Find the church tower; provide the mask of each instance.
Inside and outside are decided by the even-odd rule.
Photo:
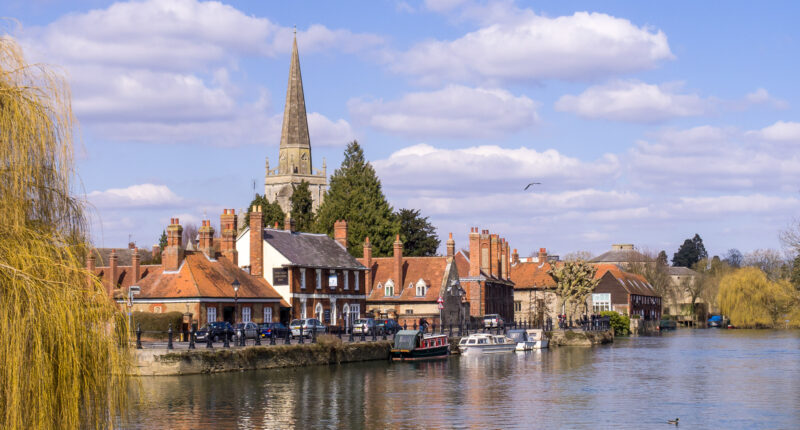
[[[295,186],[299,185],[302,181],[308,182],[313,201],[313,210],[317,210],[322,202],[327,186],[326,166],[324,160],[321,170],[313,171],[311,149],[297,43],[295,32],[291,58],[289,76],[281,134],[279,153],[278,169],[270,170],[269,159],[266,160],[265,195],[270,201],[277,201],[286,214],[292,209],[290,199]]]

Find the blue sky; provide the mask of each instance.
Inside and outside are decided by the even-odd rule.
[[[562,255],[578,249],[601,253],[613,243],[634,243],[640,248],[672,254],[685,239],[699,232],[711,254],[780,247],[776,234],[798,214],[800,185],[800,91],[796,84],[799,31],[792,21],[799,12],[793,2],[770,2],[766,6],[743,2],[484,2],[465,0],[330,2],[205,2],[193,0],[126,2],[9,1],[0,4],[6,32],[20,40],[31,60],[62,66],[69,79],[83,144],[77,156],[79,178],[93,210],[93,239],[98,246],[124,246],[129,236],[141,246],[153,245],[171,216],[199,225],[204,213],[217,225],[222,208],[245,208],[255,190],[263,193],[264,157],[276,159],[293,29],[296,24],[315,168],[326,158],[329,173],[339,166],[345,144],[356,137],[377,169],[392,206],[418,208],[434,222],[443,238],[450,230],[463,247],[471,225],[504,235],[524,256],[541,247]],[[521,190],[530,180],[543,183],[526,192]]]

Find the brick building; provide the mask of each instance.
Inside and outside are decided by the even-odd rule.
[[[162,253],[162,265],[139,265],[141,253],[136,250],[131,253],[131,265],[119,265],[116,249],[110,253],[108,266],[95,267],[95,254],[90,254],[86,266],[98,276],[106,287],[107,293],[122,304],[127,303],[128,289],[134,285],[140,287],[140,294],[134,297],[132,310],[153,313],[180,312],[184,314],[184,329],[188,329],[190,324],[201,326],[208,322],[219,321],[251,321],[255,322],[276,321],[281,306],[288,306],[266,280],[248,274],[236,266],[237,256],[231,240],[234,231],[231,225],[226,226],[226,217],[232,216],[233,210],[226,210],[220,219],[223,230],[222,243],[215,243],[213,228],[208,220],[204,220],[199,232],[200,242],[196,251],[187,251],[182,244],[182,227],[177,218],[173,218],[167,228],[168,244]],[[238,292],[234,291],[233,284],[236,280],[239,285]]]
[[[520,260],[516,248],[511,255],[510,277],[514,284],[514,319],[519,322],[524,321],[541,327],[549,316],[554,322],[563,310],[559,306],[558,298],[555,292],[556,282],[547,272],[555,265],[561,263],[549,259],[545,248],[540,248],[537,257]]]
[[[470,309],[470,316],[477,318],[487,314],[499,314],[507,321],[513,321],[514,315],[513,305],[514,297],[514,285],[510,278],[510,249],[508,243],[496,234],[490,234],[488,230],[479,231],[477,227],[471,229],[469,236],[469,251],[461,250],[455,255],[455,259],[460,277],[459,281],[466,292],[466,296]]]
[[[455,244],[451,233],[447,243],[447,256],[403,257],[403,244],[398,236],[394,244],[394,257],[372,258],[371,246],[367,237],[364,246],[364,258],[358,260],[369,269],[366,280],[367,290],[367,311],[376,317],[396,319],[401,325],[406,323],[409,327],[423,319],[432,324],[458,325],[466,320],[469,313],[469,304],[466,298],[466,291],[460,286],[458,269],[455,261]],[[439,309],[440,297],[443,309]]]
[[[595,277],[601,279],[592,296],[592,309],[595,313],[607,310],[612,310],[633,316],[638,315],[645,320],[660,321],[662,312],[662,299],[643,276],[624,271],[616,264],[596,264],[597,270]]]
[[[236,243],[239,259],[239,266],[245,268],[254,276],[262,277],[272,285],[290,307],[281,313],[281,321],[316,317],[327,325],[349,325],[364,314],[366,307],[365,282],[364,273],[367,269],[346,251],[347,223],[339,220],[335,224],[335,240],[324,234],[314,234],[294,231],[292,219],[287,219],[283,230],[275,228],[261,228],[263,216],[260,207],[254,206],[250,216],[250,225],[239,233]]]

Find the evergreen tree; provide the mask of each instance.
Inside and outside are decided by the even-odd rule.
[[[363,244],[365,237],[369,237],[372,245],[373,256],[391,256],[394,237],[399,231],[399,224],[382,190],[381,183],[376,174],[374,169],[365,159],[363,151],[357,142],[353,141],[346,148],[342,165],[330,178],[329,188],[317,213],[316,230],[332,235],[334,224],[337,220],[344,219],[348,224],[348,250],[352,255],[360,257],[363,253]]]
[[[295,230],[309,232],[314,228],[314,223],[313,202],[308,183],[304,179],[300,184],[295,187],[291,198],[291,216],[295,223]]]
[[[674,267],[693,267],[699,261],[708,257],[702,240],[698,234],[697,234],[691,239],[686,239],[679,249],[674,255],[672,261]]]
[[[428,217],[421,216],[420,210],[406,209],[400,209],[396,214],[400,227],[400,234],[401,238],[404,242],[404,255],[411,256],[434,256],[440,244],[436,232],[436,228],[428,221]]]
[[[165,230],[163,230],[161,235],[159,239],[159,246],[163,252],[168,244],[168,240],[167,235]]]
[[[260,194],[256,194],[255,198],[250,203],[246,210],[244,225],[239,226],[240,230],[248,226],[249,226],[249,215],[251,208],[255,205],[261,206],[263,215],[263,227],[273,227],[276,222],[282,227],[285,220],[285,215],[277,202],[269,202],[266,196],[261,196]]]
[[[668,258],[666,252],[663,250],[661,250],[658,255],[656,259],[656,261],[659,265],[663,266],[667,266],[668,264]]]

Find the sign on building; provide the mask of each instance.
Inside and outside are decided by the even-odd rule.
[[[288,285],[288,268],[273,268],[273,285]]]
[[[328,283],[329,287],[337,287],[338,285],[338,277],[336,273],[334,272],[335,273],[331,273],[328,278]]]

